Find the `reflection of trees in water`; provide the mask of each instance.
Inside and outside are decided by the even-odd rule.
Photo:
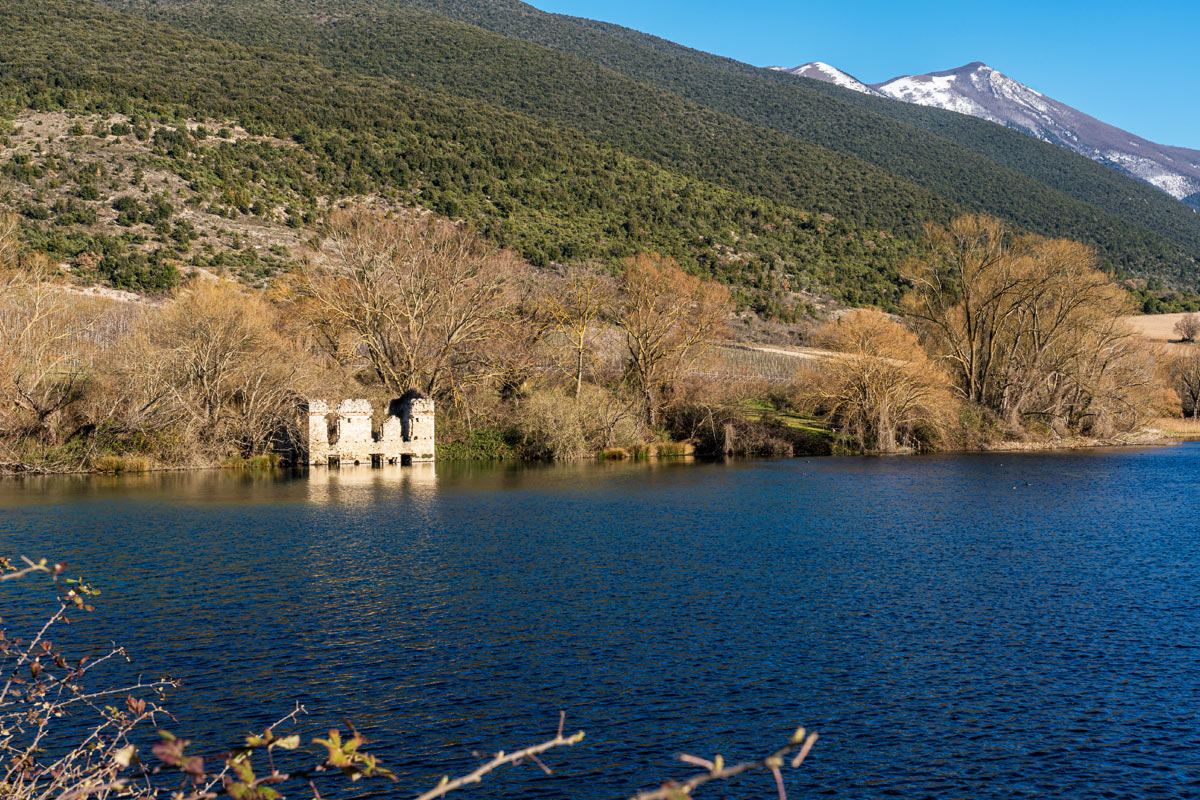
[[[252,505],[290,499],[294,486],[302,485],[304,472],[277,469],[257,470],[200,469],[196,470],[133,472],[118,474],[82,474],[27,476],[0,481],[0,503],[20,503],[41,504],[89,497],[139,501],[169,500],[173,503],[191,504],[208,502]]]

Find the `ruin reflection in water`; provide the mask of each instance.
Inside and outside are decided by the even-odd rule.
[[[436,491],[438,483],[437,466],[433,463],[415,463],[410,466],[388,465],[381,467],[359,466],[349,466],[338,468],[317,468],[309,470],[304,481],[308,501],[320,503],[372,503],[380,501],[384,495],[400,493],[411,500],[423,495],[427,500]]]

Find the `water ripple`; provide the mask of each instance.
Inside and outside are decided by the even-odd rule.
[[[1200,445],[1157,450],[882,459],[829,459],[714,465],[620,465],[323,473],[316,479],[261,480],[222,474],[0,482],[0,527],[6,551],[64,558],[106,589],[98,617],[77,627],[79,637],[127,643],[141,668],[170,671],[186,682],[174,704],[185,730],[219,742],[270,721],[299,701],[309,706],[311,730],[352,718],[404,778],[402,787],[378,796],[403,797],[472,762],[471,753],[535,740],[553,730],[559,708],[589,733],[586,747],[554,756],[555,776],[513,771],[489,784],[489,795],[507,798],[620,797],[682,771],[672,759],[678,751],[757,755],[803,722],[823,735],[804,771],[789,778],[795,796],[842,798],[1025,798],[1188,797],[1200,794],[1200,495],[1194,489]],[[768,796],[771,779],[754,777],[715,793],[727,797]]]

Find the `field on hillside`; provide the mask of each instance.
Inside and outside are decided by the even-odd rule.
[[[1179,336],[1175,333],[1174,328],[1177,323],[1186,313],[1170,313],[1168,314],[1140,315],[1131,316],[1124,318],[1141,336],[1148,340],[1164,346],[1170,353],[1180,353],[1193,346],[1179,341]]]
[[[1161,431],[1175,437],[1192,440],[1200,440],[1200,419],[1186,418],[1162,418],[1151,423],[1150,427]]]
[[[1172,313],[1170,314],[1140,315],[1128,317],[1127,321],[1144,337],[1153,341],[1164,342],[1172,342],[1179,339],[1173,328],[1179,320],[1187,314],[1180,313]]]
[[[839,354],[817,348],[775,345],[741,344],[721,346],[715,349],[710,359],[693,371],[699,374],[728,381],[762,381],[772,386],[785,386],[795,381],[799,370],[803,365],[838,357]]]

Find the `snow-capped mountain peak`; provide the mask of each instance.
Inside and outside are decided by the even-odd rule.
[[[816,61],[792,68],[786,68],[777,66],[767,67],[769,69],[833,84],[855,91],[870,95],[883,96],[882,94],[845,72],[823,62]]]
[[[869,86],[845,72],[822,62],[812,62],[795,68],[769,67],[790,74],[830,83],[865,94],[958,112],[1022,131],[1045,141],[1059,145],[1147,183],[1200,209],[1200,151],[1159,145],[1104,123],[1027,86],[981,62],[973,62],[956,69],[919,75],[906,75]]]
[[[873,86],[879,93],[894,99],[964,113],[1023,131],[1051,143],[1057,144],[1146,182],[1179,199],[1195,204],[1200,187],[1200,151],[1158,145],[1102,122],[1039,92],[980,62],[973,62],[957,69],[920,75],[902,76]]]
[[[1001,124],[1014,124],[1045,139],[1041,131],[1042,124],[1052,124],[1051,109],[1042,94],[1025,86],[981,62],[974,62],[957,69],[920,75],[903,76],[874,86],[882,95],[907,102],[942,108],[986,119]]]

